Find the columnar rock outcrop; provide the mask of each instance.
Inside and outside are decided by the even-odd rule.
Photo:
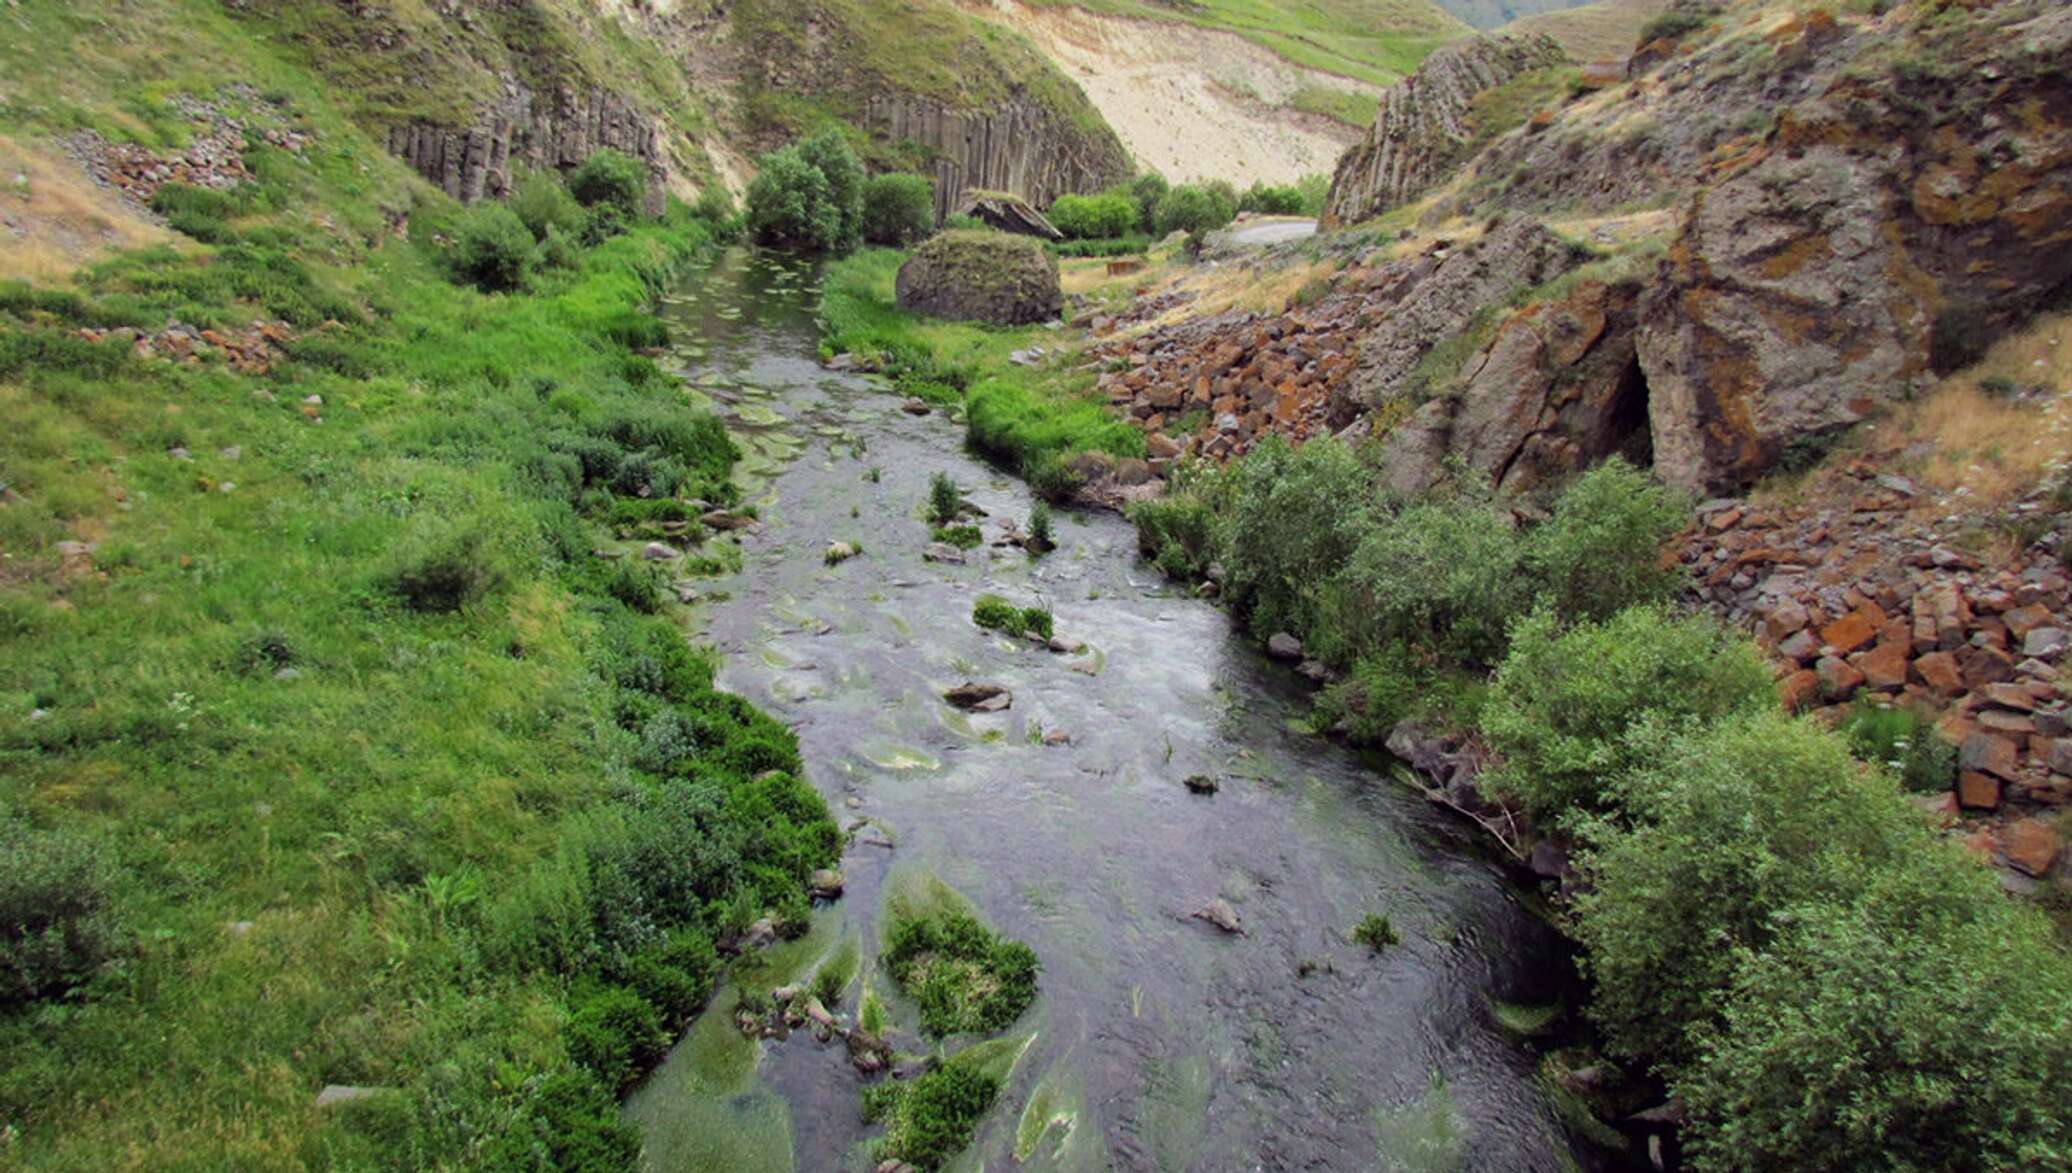
[[[1458,165],[1473,134],[1469,109],[1476,96],[1526,73],[1567,62],[1566,54],[1552,38],[1542,34],[1530,37],[1477,37],[1434,51],[1411,76],[1384,92],[1375,122],[1361,142],[1339,160],[1327,200],[1324,218],[1327,226],[1366,219],[1414,199]]]
[[[893,141],[908,140],[936,152],[935,177],[938,222],[955,210],[953,204],[967,188],[1011,192],[1042,208],[1059,195],[1100,189],[1130,176],[1131,162],[1112,132],[1103,127],[1097,132],[1075,127],[1038,104],[1009,103],[993,111],[954,108],[930,99],[902,94],[879,94],[865,105],[865,123],[870,129]]]
[[[611,148],[644,160],[658,174],[663,167],[661,135],[655,121],[633,107],[624,97],[599,87],[583,92],[567,89],[538,95],[516,80],[506,79],[505,92],[469,127],[414,122],[391,126],[387,133],[387,148],[453,197],[470,202],[485,197],[500,198],[509,191],[515,161],[537,169],[573,167],[598,149]]]

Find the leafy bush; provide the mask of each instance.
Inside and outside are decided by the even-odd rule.
[[[496,1173],[532,1173],[539,1170],[610,1170],[635,1168],[640,1157],[641,1139],[637,1128],[622,1118],[616,1098],[589,1074],[565,1072],[533,1080],[512,1123],[497,1134],[484,1155],[483,1167]]]
[[[1560,614],[1569,618],[1604,619],[1632,605],[1669,598],[1682,582],[1684,572],[1677,565],[1665,565],[1660,556],[1664,543],[1688,521],[1687,502],[1624,460],[1614,456],[1576,478],[1558,497],[1553,521],[1533,532],[1531,560],[1534,574]]]
[[[759,242],[776,246],[828,250],[840,247],[845,239],[844,217],[831,192],[826,176],[801,155],[796,147],[787,147],[763,156],[747,193],[747,227]]]
[[[982,531],[976,525],[957,525],[945,527],[937,527],[932,530],[933,539],[961,549],[969,550],[977,547],[983,540]]]
[[[1291,446],[1278,436],[1268,436],[1242,461],[1230,466],[1218,487],[1220,513],[1218,555],[1225,567],[1224,596],[1247,620],[1250,631],[1262,638],[1284,629],[1309,637],[1323,629],[1320,619],[1336,575],[1356,550],[1367,519],[1362,505],[1374,496],[1373,473],[1346,444],[1327,442]]]
[[[557,233],[570,242],[581,236],[587,223],[583,207],[552,170],[540,170],[527,175],[517,186],[508,202],[510,208],[538,242],[544,242]]]
[[[1134,178],[1127,187],[1128,192],[1139,208],[1138,230],[1148,234],[1158,233],[1157,220],[1157,209],[1171,188],[1169,182],[1157,172],[1146,172]]]
[[[649,181],[647,166],[638,158],[608,148],[592,153],[568,178],[568,192],[587,209],[611,209],[625,223],[634,223],[644,215]]]
[[[1195,234],[1207,233],[1228,224],[1235,213],[1235,199],[1226,207],[1216,195],[1203,188],[1190,185],[1180,185],[1170,189],[1158,200],[1153,231],[1161,236],[1176,232]]]
[[[607,985],[592,990],[575,1001],[565,1034],[571,1059],[592,1071],[606,1087],[622,1087],[667,1044],[669,1037],[657,1008],[629,988]]]
[[[535,260],[535,240],[523,221],[509,208],[496,202],[484,202],[467,209],[458,220],[452,262],[455,275],[487,292],[514,291],[523,288]]]
[[[1390,920],[1386,915],[1370,913],[1363,918],[1353,931],[1352,936],[1354,943],[1365,946],[1370,952],[1378,954],[1399,943],[1400,939]]]
[[[882,957],[891,976],[918,1006],[924,1031],[937,1037],[966,1032],[989,1033],[1011,1026],[1034,1001],[1040,964],[1029,946],[997,935],[970,914],[955,910],[937,910],[927,915],[897,917],[891,925]]]
[[[1050,206],[1048,217],[1054,225],[1070,239],[1103,239],[1123,236],[1133,231],[1139,218],[1139,210],[1130,196],[1119,193],[1105,193],[1091,196],[1066,194],[1057,197]]]
[[[871,177],[863,187],[860,234],[867,243],[899,247],[928,236],[934,228],[935,194],[932,181],[921,175],[896,173]]]
[[[1454,494],[1428,498],[1393,511],[1377,510],[1350,518],[1358,528],[1358,542],[1335,581],[1322,579],[1320,609],[1302,616],[1318,654],[1337,661],[1370,655],[1374,650],[1395,645],[1449,664],[1487,665],[1502,657],[1508,626],[1531,606],[1535,583],[1523,572],[1529,541],[1521,536],[1485,495]]]
[[[87,981],[122,950],[123,938],[112,907],[115,870],[104,851],[93,841],[64,832],[35,829],[22,817],[0,807],[0,1007],[13,1007],[33,1000],[60,995]]]
[[[882,1083],[863,1090],[863,1113],[866,1122],[884,1122],[888,1128],[878,1148],[879,1157],[907,1163],[921,1170],[938,1170],[963,1151],[1001,1090],[1002,1080],[973,1066],[953,1060],[911,1081]]]
[[[408,543],[385,576],[386,587],[408,610],[426,613],[453,613],[480,600],[503,583],[504,573],[491,543],[480,530],[469,529],[458,532],[433,533]]]
[[[1239,211],[1271,215],[1300,215],[1306,211],[1304,193],[1293,185],[1270,185],[1262,181],[1258,181],[1241,196],[1238,205]]]
[[[1216,217],[1216,226],[1227,224],[1234,218],[1238,210],[1240,197],[1235,187],[1230,181],[1223,179],[1214,179],[1202,185],[1202,189],[1209,198]]]
[[[928,508],[928,519],[937,525],[948,525],[958,517],[962,509],[962,498],[957,486],[947,473],[939,471],[931,475]]]
[[[1542,609],[1517,623],[1482,718],[1482,729],[1501,760],[1485,779],[1504,793],[1520,798],[1536,818],[1557,822],[1614,808],[1621,798],[1612,785],[1623,771],[1641,763],[1651,748],[1628,738],[1627,732],[1644,723],[1657,732],[1666,727],[1689,727],[1733,713],[1775,704],[1770,673],[1748,641],[1708,616],[1675,617],[1658,607],[1633,607],[1602,623],[1584,623],[1564,631],[1552,612]]]
[[[717,226],[730,224],[737,213],[737,209],[734,197],[724,184],[715,180],[707,183],[701,187],[693,207],[694,214]]]
[[[1641,27],[1636,44],[1643,45],[1658,39],[1675,40],[1708,24],[1707,17],[1699,12],[1683,8],[1672,7],[1651,18]]]
[[[229,222],[251,211],[250,186],[245,184],[228,192],[175,182],[162,185],[153,193],[150,202],[151,209],[165,217],[169,226],[203,243],[222,244],[232,242],[237,235]]]
[[[1046,551],[1054,547],[1053,523],[1051,506],[1046,502],[1038,499],[1031,508],[1028,524],[1028,534],[1034,548],[1039,552]]]
[[[1923,793],[1948,792],[1956,778],[1956,750],[1933,731],[1933,721],[1913,708],[1865,699],[1858,702],[1840,728],[1859,760],[1881,765],[1890,771],[1908,791]]]
[[[866,174],[848,140],[839,129],[830,126],[801,141],[797,147],[801,158],[824,176],[828,187],[829,199],[840,218],[839,244],[845,246],[853,242],[860,231],[866,182]]]

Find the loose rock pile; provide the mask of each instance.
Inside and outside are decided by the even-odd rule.
[[[162,330],[148,333],[127,327],[110,329],[80,328],[76,335],[86,341],[129,346],[139,359],[161,358],[195,367],[218,358],[238,374],[261,376],[268,374],[274,364],[284,356],[281,347],[296,336],[285,321],[261,321],[241,330],[221,331],[170,320]]]
[[[1935,732],[1958,749],[1959,775],[1953,791],[1926,801],[1946,826],[1960,830],[1969,846],[2016,872],[2011,887],[2050,873],[2062,846],[2052,821],[2072,800],[2072,722],[2065,673],[2072,648],[2072,583],[2048,536],[1992,569],[1915,514],[1922,493],[1913,483],[1860,460],[1843,471],[1847,498],[1817,507],[1784,510],[1724,499],[1706,502],[1680,554],[1695,576],[1694,590],[1709,607],[1751,630],[1777,663],[1785,705],[1839,720],[1849,702],[1874,697],[1940,714]],[[2017,516],[2038,511],[2033,502],[2015,507]]]
[[[279,126],[263,125],[248,117],[233,116],[216,103],[179,94],[170,101],[176,111],[201,127],[184,148],[162,154],[135,143],[110,142],[93,131],[79,131],[65,140],[68,150],[97,184],[113,188],[134,204],[143,208],[160,187],[173,182],[225,191],[254,178],[243,159],[248,135],[256,136],[274,147],[300,154],[310,143],[308,134]],[[247,87],[231,87],[228,96],[248,100],[257,98]]]

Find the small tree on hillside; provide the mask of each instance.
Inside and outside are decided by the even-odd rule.
[[[607,204],[616,209],[629,221],[638,218],[644,211],[648,181],[646,166],[638,158],[607,148],[593,153],[569,176],[569,190],[579,203],[592,208]]]
[[[747,194],[747,226],[759,242],[772,245],[816,249],[835,249],[844,238],[841,214],[830,197],[827,180],[820,170],[806,161],[793,146],[764,155]]]
[[[837,128],[829,127],[797,144],[802,159],[820,171],[828,187],[829,199],[840,218],[840,243],[845,245],[855,240],[860,233],[866,173],[847,140]]]

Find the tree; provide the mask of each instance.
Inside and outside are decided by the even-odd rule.
[[[501,203],[485,202],[467,210],[459,220],[452,263],[456,274],[484,291],[495,292],[514,290],[523,287],[534,261],[536,244],[531,232],[515,212]]]
[[[935,196],[933,182],[921,175],[897,173],[871,177],[864,187],[860,235],[871,244],[901,246],[927,236],[934,228]]]
[[[1234,200],[1228,213],[1208,191],[1190,184],[1170,188],[1158,202],[1154,229],[1157,234],[1164,235],[1177,231],[1187,232],[1191,235],[1209,232],[1226,224],[1234,213]]]
[[[817,249],[837,248],[844,238],[841,212],[832,200],[825,175],[802,157],[796,147],[787,147],[763,156],[747,194],[747,226],[758,241],[771,245]]]
[[[1139,208],[1139,229],[1145,233],[1157,232],[1157,208],[1170,188],[1168,181],[1160,174],[1154,171],[1148,171],[1134,178],[1129,185],[1128,192]]]
[[[840,219],[839,245],[845,246],[856,239],[860,231],[866,175],[856,155],[839,129],[829,126],[801,142],[798,147],[801,158],[821,172],[827,184],[830,199]]]
[[[1139,214],[1136,204],[1129,196],[1118,193],[1105,193],[1093,196],[1062,195],[1053,201],[1048,213],[1049,219],[1065,236],[1076,239],[1104,239],[1127,235],[1136,227]]]
[[[606,147],[590,155],[570,176],[569,189],[574,198],[586,207],[610,206],[628,221],[637,220],[644,212],[648,181],[647,168],[640,159]]]

